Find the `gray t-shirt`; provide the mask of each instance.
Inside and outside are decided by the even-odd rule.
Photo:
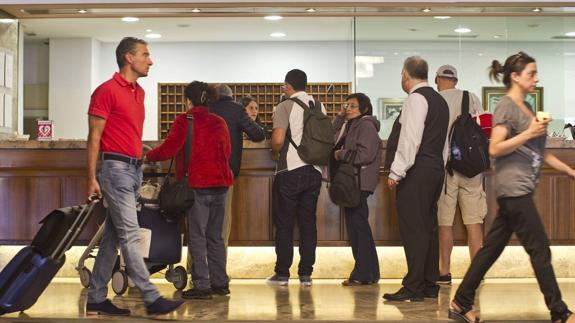
[[[540,171],[543,160],[544,152],[546,141],[546,134],[530,140],[509,154],[496,158],[495,162],[496,184],[496,193],[497,197],[516,197],[526,195],[534,192],[539,181]],[[493,117],[493,127],[500,125],[504,126],[508,129],[507,140],[526,130],[530,125],[532,118],[521,111],[520,107],[508,96],[504,96],[498,104]],[[530,107],[526,101],[525,106]]]

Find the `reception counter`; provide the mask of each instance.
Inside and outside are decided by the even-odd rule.
[[[52,209],[81,203],[85,198],[86,176],[86,162],[85,141],[59,141],[45,142],[29,141],[17,142],[0,142],[0,244],[20,244],[29,242],[39,227],[38,222]],[[270,159],[269,144],[245,142],[241,172],[234,185],[233,220],[230,245],[239,246],[273,246],[273,223],[271,213],[271,191],[275,162]],[[555,245],[575,245],[575,183],[566,176],[548,168],[544,168],[535,200],[551,242]],[[370,221],[377,245],[386,246],[401,245],[398,227],[394,191],[388,189],[385,176],[380,172],[380,180],[377,190],[369,199]],[[343,211],[331,202],[324,184],[318,201],[317,214],[318,244],[325,246],[342,246],[347,244]],[[575,166],[575,142],[552,139],[548,143],[548,149],[570,165]],[[485,183],[488,203],[487,228],[492,224],[497,208],[493,187],[493,176],[488,172]],[[465,230],[460,218],[456,217],[455,230],[456,244],[466,244]],[[79,243],[85,244],[95,232],[96,224],[91,224],[80,237]],[[152,147],[158,142],[147,142]]]

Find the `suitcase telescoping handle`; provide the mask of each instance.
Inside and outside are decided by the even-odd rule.
[[[82,209],[72,224],[63,238],[55,249],[51,256],[52,259],[56,260],[60,260],[66,252],[74,242],[84,228],[86,224],[89,219],[94,207],[101,199],[96,195],[91,195],[88,199],[86,204],[82,205]]]

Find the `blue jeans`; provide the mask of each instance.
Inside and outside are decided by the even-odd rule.
[[[160,297],[156,288],[149,280],[150,275],[138,248],[140,238],[138,233],[139,229],[136,208],[136,201],[142,178],[142,168],[120,161],[110,160],[98,161],[97,176],[104,198],[108,205],[107,217],[105,223],[105,231],[97,255],[94,266],[88,294],[88,303],[100,303],[106,299],[108,290],[107,285],[110,280],[117,257],[119,245],[131,278],[134,283],[140,290],[143,296],[144,304],[149,305]]]
[[[227,285],[229,280],[226,271],[226,254],[224,240],[222,237],[222,229],[225,211],[225,203],[226,193],[218,194],[201,194],[196,190],[194,206],[187,212],[188,228],[188,248],[192,251],[188,254],[192,256],[191,277],[194,288],[201,289],[209,289],[212,287],[221,287]]]

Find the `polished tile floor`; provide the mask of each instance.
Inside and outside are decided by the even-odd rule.
[[[308,288],[300,287],[297,280],[292,280],[288,287],[267,286],[263,280],[236,280],[231,283],[231,295],[215,297],[211,300],[197,300],[189,301],[175,313],[153,319],[184,321],[210,321],[214,322],[229,321],[311,321],[315,320],[330,321],[373,321],[377,320],[411,322],[446,322],[449,302],[457,287],[457,280],[453,286],[442,288],[438,300],[426,300],[421,303],[392,303],[383,301],[382,296],[384,292],[393,292],[400,287],[400,280],[382,280],[378,286],[342,287],[339,280],[314,280],[314,286]],[[485,321],[530,322],[539,321],[544,322],[550,320],[542,296],[534,279],[489,279],[479,288],[477,304]],[[0,322],[112,322],[125,321],[114,318],[85,315],[86,290],[82,288],[77,279],[57,279],[52,283],[34,306],[23,314],[13,313],[0,317]],[[133,316],[125,319],[131,321],[143,321],[149,319],[146,315],[138,291],[134,290],[123,296],[115,296],[111,290],[109,295],[117,305],[132,308]],[[575,279],[561,279],[560,284],[565,301],[575,307]],[[179,298],[179,293],[169,284],[159,280],[156,282],[164,296]]]

